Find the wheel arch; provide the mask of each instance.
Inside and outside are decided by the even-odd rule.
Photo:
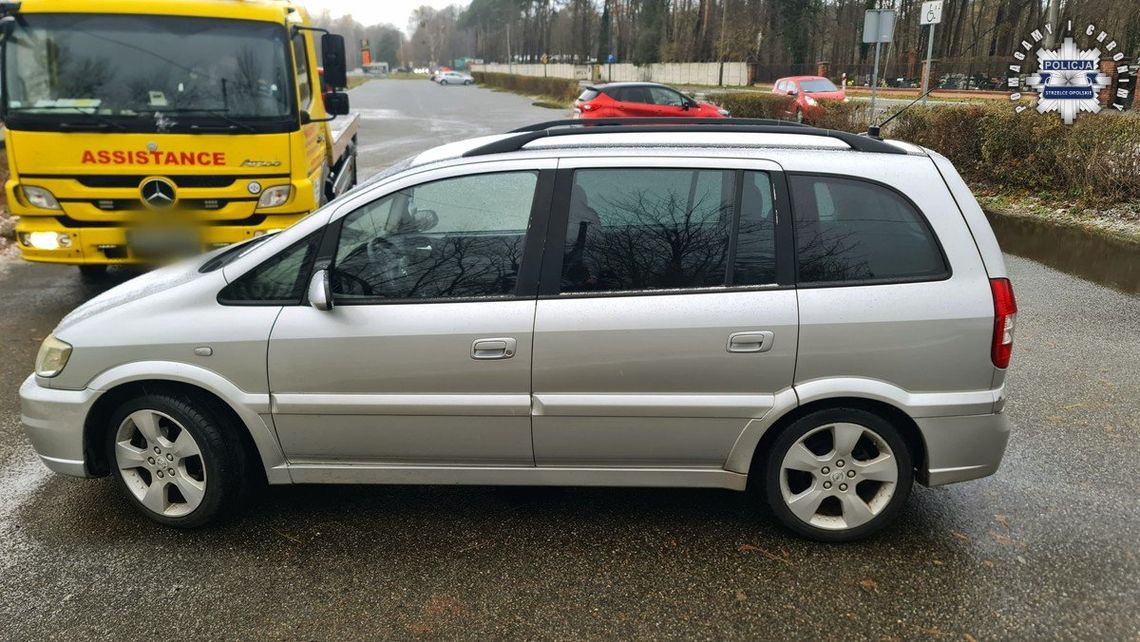
[[[196,396],[206,400],[240,427],[238,437],[251,457],[251,468],[261,471],[269,483],[288,483],[290,479],[286,470],[284,457],[274,431],[258,413],[262,410],[268,414],[268,395],[251,395],[244,393],[215,373],[203,370],[209,376],[187,376],[185,369],[202,370],[198,368],[181,365],[179,374],[125,374],[113,382],[91,387],[103,391],[92,404],[84,420],[83,433],[84,454],[88,473],[95,476],[102,476],[109,473],[109,464],[102,446],[111,416],[122,403],[137,396],[162,392]],[[250,399],[264,398],[264,409],[249,403]]]
[[[747,469],[736,471],[748,474],[750,486],[763,480],[762,456],[781,432],[788,426],[800,418],[816,411],[834,408],[854,408],[873,413],[885,419],[898,429],[910,453],[916,479],[925,484],[927,471],[927,455],[925,441],[915,420],[898,406],[878,399],[856,396],[838,396],[817,399],[783,410],[763,431],[756,444],[744,458],[734,451]],[[761,474],[752,475],[754,471]]]

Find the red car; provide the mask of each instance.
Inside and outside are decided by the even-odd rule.
[[[843,88],[838,88],[827,78],[816,76],[795,76],[778,79],[773,86],[773,93],[786,95],[794,98],[789,104],[785,113],[789,118],[793,118],[799,122],[803,122],[805,115],[810,119],[819,115],[821,111],[818,103],[822,100],[829,100],[848,101]]]
[[[668,117],[699,117],[712,118],[729,117],[729,112],[709,103],[697,101],[677,90],[667,86],[653,83],[621,82],[587,87],[574,103],[574,118]]]

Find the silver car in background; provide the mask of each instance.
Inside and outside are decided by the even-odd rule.
[[[440,72],[435,78],[436,82],[441,85],[472,85],[475,81],[472,75],[457,71]]]
[[[970,191],[946,158],[914,145],[766,121],[674,121],[560,121],[435,148],[390,169],[283,232],[139,277],[98,296],[68,315],[44,342],[35,369],[20,389],[25,430],[48,468],[81,478],[113,474],[143,514],[168,526],[197,527],[240,503],[250,490],[267,483],[383,483],[704,487],[756,491],[785,526],[806,537],[835,542],[865,537],[896,517],[916,480],[931,487],[994,474],[1008,442],[1004,387],[1017,308],[997,241]]]

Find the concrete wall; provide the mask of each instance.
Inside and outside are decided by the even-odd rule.
[[[748,63],[729,62],[723,63],[723,79],[721,75],[721,63],[661,63],[639,66],[628,63],[598,65],[598,82],[645,81],[677,85],[748,86]],[[498,73],[511,73],[528,76],[544,76],[592,81],[592,65],[574,65],[561,63],[545,65],[537,64],[493,64],[471,65],[471,70]]]

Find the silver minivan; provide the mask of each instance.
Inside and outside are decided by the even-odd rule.
[[[21,387],[23,423],[35,449],[51,470],[80,477],[114,476],[144,515],[169,526],[198,527],[237,505],[261,484],[362,483],[702,487],[755,491],[783,524],[803,536],[832,542],[861,538],[882,528],[898,514],[915,480],[932,487],[994,474],[1004,453],[1009,430],[1002,406],[1017,309],[1000,250],[983,212],[948,160],[916,145],[766,121],[642,122],[560,121],[438,147],[389,169],[283,232],[149,273],[110,290],[70,313],[43,343],[34,373]]]

